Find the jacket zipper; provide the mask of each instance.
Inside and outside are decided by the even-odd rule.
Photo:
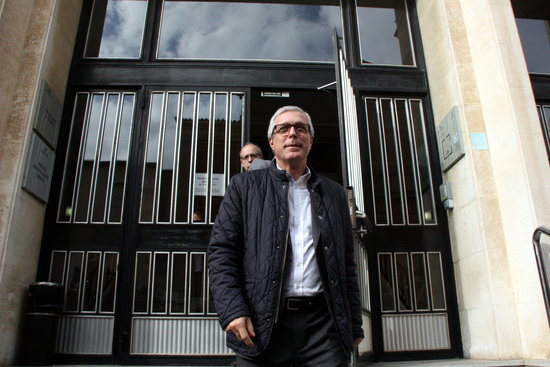
[[[285,272],[289,238],[290,232],[290,224],[289,211],[287,210],[286,216],[287,218],[287,225],[285,237],[284,251],[283,256],[283,261],[279,285],[279,289],[277,303],[276,312],[274,318],[274,323],[278,322],[279,313],[282,300],[282,294]],[[287,199],[286,204],[288,209],[289,205],[290,185],[290,181],[288,184]]]

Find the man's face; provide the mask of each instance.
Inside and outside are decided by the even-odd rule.
[[[307,163],[307,157],[311,149],[313,142],[313,137],[310,133],[309,126],[306,117],[302,112],[296,111],[287,111],[278,116],[275,120],[275,132],[269,139],[270,146],[274,153],[278,163],[284,169],[283,165],[299,162]],[[283,128],[281,133],[277,132],[279,128]],[[304,131],[303,126],[309,127]]]
[[[240,152],[240,162],[245,171],[248,171],[250,165],[254,159],[258,158],[262,158],[262,156],[259,149],[255,146],[250,144],[244,146]]]

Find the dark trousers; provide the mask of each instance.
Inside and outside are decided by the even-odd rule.
[[[323,296],[319,295],[321,302],[316,302],[312,306],[302,310],[289,310],[286,306],[273,330],[270,343],[264,352],[257,357],[251,358],[237,355],[237,367],[348,367],[348,362],[332,319]]]

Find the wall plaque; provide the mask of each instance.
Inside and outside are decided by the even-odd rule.
[[[40,86],[38,98],[38,104],[35,115],[34,128],[36,131],[51,147],[56,148],[62,113],[62,104],[51,89],[46,81],[42,80]]]
[[[461,130],[460,117],[458,108],[456,104],[436,127],[440,162],[443,173],[449,169],[459,160],[465,155],[464,144]]]
[[[23,181],[22,187],[27,191],[42,201],[47,203],[53,171],[55,158],[55,152],[35,133],[32,134]]]

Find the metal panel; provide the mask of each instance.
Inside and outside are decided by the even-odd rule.
[[[447,316],[446,314],[412,314],[408,315],[386,315],[382,316],[384,341],[384,351],[388,352],[407,351],[434,350],[447,350],[451,348]]]
[[[202,319],[168,318],[156,318],[148,317],[146,318],[133,318],[132,325],[132,336],[130,353],[133,355],[232,355],[232,351],[225,346],[225,335],[216,318]]]
[[[62,354],[76,354],[99,355],[111,355],[112,351],[114,320],[114,316],[61,316],[59,320],[55,352]]]

